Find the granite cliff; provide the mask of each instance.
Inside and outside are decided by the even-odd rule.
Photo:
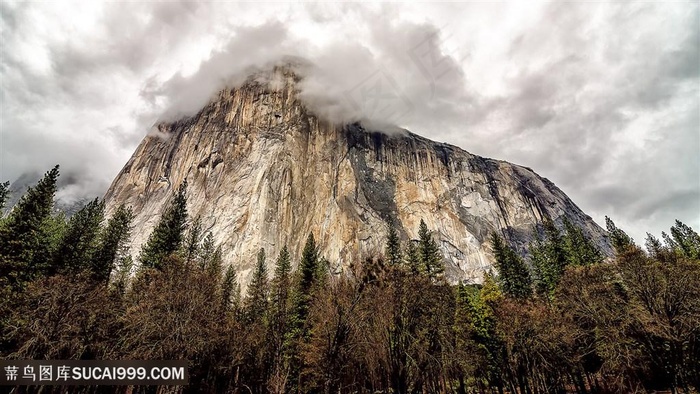
[[[339,272],[354,258],[383,250],[388,222],[394,223],[404,241],[417,238],[419,220],[425,219],[446,258],[446,274],[452,282],[461,279],[479,281],[483,271],[491,267],[493,260],[489,244],[489,235],[496,230],[521,252],[533,236],[533,226],[548,217],[559,223],[565,217],[579,226],[609,254],[609,247],[605,232],[552,183],[524,167],[471,154],[457,147],[432,141],[406,131],[388,134],[364,129],[360,124],[333,125],[313,115],[298,97],[297,84],[300,78],[288,68],[277,68],[272,72],[279,83],[267,83],[263,73],[251,78],[240,87],[223,90],[196,115],[158,126],[158,132],[147,135],[112,184],[105,196],[108,215],[120,204],[131,205],[136,213],[132,241],[132,254],[137,255],[175,190],[186,178],[188,182],[188,208],[190,217],[200,216],[205,230],[210,231],[221,245],[227,262],[236,266],[243,284],[247,283],[258,249],[263,247],[273,259],[284,244],[290,245],[293,257],[298,258],[309,231],[314,233],[324,255]]]

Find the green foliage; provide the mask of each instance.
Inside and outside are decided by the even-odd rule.
[[[329,281],[331,270],[331,265],[330,261],[324,257],[319,256],[315,278],[315,287],[322,287],[327,285]]]
[[[126,254],[126,255],[119,257],[116,263],[116,271],[112,283],[112,287],[119,295],[124,295],[127,289],[133,268],[134,268],[134,264],[132,256],[130,254]],[[97,280],[102,280],[102,278]]]
[[[131,232],[131,223],[133,219],[133,213],[131,209],[121,205],[117,209],[113,215],[109,220],[106,227],[101,232],[96,250],[91,261],[91,269],[95,278],[99,281],[107,282],[116,263],[122,259],[128,256],[128,243]]]
[[[271,285],[271,306],[272,310],[271,321],[272,325],[278,329],[275,330],[283,336],[286,331],[289,310],[289,301],[291,289],[291,259],[286,244],[280,252],[275,264],[274,276]]]
[[[101,230],[100,226],[104,218],[104,202],[94,199],[74,214],[70,219],[66,230],[56,251],[49,274],[54,274],[59,272],[66,273],[77,273],[90,268],[90,262],[97,249],[98,236]]]
[[[436,243],[427,227],[426,223],[422,219],[419,226],[419,241],[418,248],[420,259],[424,272],[433,280],[441,279],[444,274],[443,258]]]
[[[202,229],[201,218],[197,217],[190,228],[184,245],[183,255],[186,263],[190,263],[194,261],[197,257],[199,253],[200,249],[200,245],[202,241]]]
[[[647,235],[645,243],[645,246],[647,250],[654,258],[658,258],[663,252],[665,248],[661,241],[653,235],[647,232],[646,235]]]
[[[185,261],[189,264],[191,261],[187,260],[189,256],[193,255],[196,256],[197,266],[203,271],[208,272],[212,278],[218,278],[223,272],[223,268],[224,262],[222,256],[221,246],[216,244],[212,233],[208,231],[200,245],[192,244],[187,248],[191,251],[186,253]],[[193,242],[198,237],[192,237],[193,233],[191,232],[189,242]]]
[[[240,284],[237,280],[234,283],[232,299],[231,304],[231,308],[235,316],[240,316],[242,307],[242,293]]]
[[[257,261],[253,276],[249,285],[244,305],[245,305],[245,310],[247,321],[261,320],[263,319],[268,305],[268,294],[269,290],[266,263],[265,251],[262,247],[257,256]]]
[[[319,260],[318,249],[312,232],[307,238],[302,254],[302,257],[299,265],[297,282],[291,295],[292,303],[289,319],[289,330],[285,339],[286,359],[286,364],[292,364],[293,368],[289,372],[294,378],[299,379],[301,363],[301,348],[310,338],[311,328],[308,323],[309,314],[312,302],[313,293],[316,287],[316,281],[319,270]]]
[[[662,238],[666,247],[674,252],[680,249],[680,248],[676,241],[664,231],[662,231]]]
[[[226,270],[222,282],[222,306],[225,311],[230,312],[233,310],[233,298],[236,287],[238,285],[236,272],[233,266],[229,265]]]
[[[486,272],[484,276],[484,281],[480,290],[471,292],[467,298],[467,302],[472,338],[476,344],[481,357],[480,374],[485,378],[489,385],[499,387],[502,379],[499,366],[501,361],[502,345],[496,327],[497,319],[495,310],[504,298],[495,278],[491,272]]]
[[[670,230],[672,234],[669,236],[666,232],[662,232],[663,243],[651,234],[647,233],[645,246],[650,255],[657,260],[667,263],[673,263],[683,258],[700,260],[700,236],[692,228],[677,220]]]
[[[564,221],[564,226],[566,233],[564,240],[564,248],[568,265],[580,266],[600,263],[604,259],[602,254],[595,245],[583,232],[579,227],[575,226],[565,218]]]
[[[479,294],[483,301],[485,303],[491,307],[493,307],[499,302],[503,299],[504,295],[501,289],[498,285],[498,281],[492,272],[490,271],[484,273],[483,283]]]
[[[564,218],[563,222],[565,231],[564,236],[551,220],[544,221],[544,239],[536,232],[536,239],[530,246],[530,259],[534,272],[535,286],[538,294],[547,298],[551,298],[567,266],[580,266],[600,263],[603,259],[603,255],[589,238],[585,235],[581,229],[573,225],[568,219]]]
[[[409,240],[406,245],[406,253],[405,251],[406,259],[406,263],[410,272],[414,275],[418,275],[421,271],[421,260],[419,250],[414,241]]]
[[[551,297],[567,264],[564,239],[559,230],[550,219],[543,223],[544,227],[544,238],[541,237],[535,228],[536,239],[530,246],[530,257],[535,275],[535,283],[538,294],[547,297]]]
[[[274,367],[278,374],[283,368],[284,340],[287,335],[289,328],[289,307],[291,287],[291,259],[286,244],[280,252],[275,264],[274,276],[271,283],[270,298],[270,311],[269,328],[273,349],[272,348]]]
[[[9,196],[9,185],[10,185],[9,181],[7,181],[3,183],[0,183],[0,219],[3,215],[1,214],[5,207],[6,202]]]
[[[273,282],[273,287],[279,295],[272,298],[274,299],[281,300],[286,298],[283,293],[289,289],[291,268],[291,259],[286,244],[281,250],[276,261]]]
[[[214,252],[211,256],[211,258],[205,266],[205,271],[213,278],[219,278],[223,273],[223,266],[224,264],[222,254],[221,246],[218,244]]]
[[[162,269],[162,265],[166,257],[177,252],[180,248],[185,230],[187,217],[187,211],[186,207],[187,199],[186,195],[187,191],[187,182],[185,181],[180,187],[163,215],[151,234],[139,257],[139,261],[143,267],[148,268]]]
[[[29,188],[0,227],[0,286],[10,285],[16,287],[43,274],[47,262],[50,258],[51,246],[46,240],[53,236],[50,232],[53,226],[46,226],[52,211],[57,179],[59,175],[59,167],[55,166],[52,170],[48,171],[36,186]]]
[[[680,221],[676,219],[674,226],[671,227],[670,231],[678,251],[684,256],[693,259],[700,259],[700,235],[691,228]]]
[[[516,253],[513,249],[509,247],[497,233],[492,234],[491,243],[496,261],[496,267],[499,273],[499,281],[504,293],[514,298],[523,299],[530,297],[532,294],[532,282],[529,271],[522,259]]]
[[[606,227],[613,247],[617,253],[623,253],[627,248],[635,246],[633,240],[622,230],[616,227],[614,223],[610,218],[606,216],[605,218],[606,222]]]
[[[198,252],[197,250],[198,259],[197,259],[200,269],[205,270],[211,263],[214,257],[217,248],[214,240],[212,232],[208,232],[199,246],[197,246]]]
[[[308,314],[313,288],[318,272],[319,261],[318,250],[313,234],[310,233],[305,244],[299,266],[298,282],[293,295],[294,299],[293,315],[292,316],[293,329],[299,331],[304,327]],[[301,332],[295,332],[296,336],[302,334]]]
[[[545,253],[546,251],[544,242],[538,234],[534,241],[530,244],[529,249],[530,262],[533,270],[533,280],[536,293],[541,296],[549,297],[555,286],[555,272],[552,271],[553,266],[551,265]]]
[[[40,250],[41,252],[46,254],[47,258],[36,265],[37,271],[43,275],[48,274],[53,263],[52,259],[56,254],[56,252],[68,228],[68,221],[64,212],[59,212],[52,215],[45,220],[41,226],[41,232],[43,235],[43,246]]]
[[[310,233],[304,247],[300,264],[299,263],[300,275],[299,288],[301,292],[309,294],[312,288],[313,283],[317,275],[319,263],[318,248],[315,242],[315,239],[312,233]]]
[[[400,242],[398,234],[393,226],[389,224],[389,229],[387,237],[386,248],[385,255],[386,253],[386,258],[389,264],[396,266],[400,265],[402,261],[401,250]]]

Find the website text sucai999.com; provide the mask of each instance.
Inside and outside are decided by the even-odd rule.
[[[19,360],[0,360],[0,385],[186,385],[188,381],[187,360]]]
[[[155,381],[160,380],[169,380],[171,379],[180,380],[184,379],[185,371],[185,367],[101,367],[96,366],[92,367],[70,367],[71,377],[74,380],[138,380],[142,381],[149,380]]]

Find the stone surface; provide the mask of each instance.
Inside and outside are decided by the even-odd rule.
[[[299,257],[307,235],[312,231],[319,242],[321,252],[339,273],[354,258],[383,251],[388,221],[395,224],[403,241],[417,238],[419,221],[424,219],[436,238],[446,258],[447,277],[453,282],[459,280],[480,281],[484,271],[491,268],[493,260],[489,243],[490,233],[497,231],[522,253],[532,237],[534,225],[547,216],[560,223],[563,217],[580,226],[609,254],[610,248],[604,231],[553,184],[525,167],[473,155],[455,146],[434,142],[409,132],[387,134],[365,130],[360,124],[335,126],[319,119],[308,111],[297,96],[298,77],[287,68],[275,68],[275,87],[258,77],[249,79],[242,87],[224,90],[195,116],[157,127],[160,132],[146,136],[106,193],[108,216],[122,203],[132,206],[135,212],[132,253],[136,256],[178,186],[188,179],[188,208],[191,218],[200,216],[205,230],[211,231],[222,247],[226,262],[235,266],[244,287],[252,273],[256,252],[263,246],[272,262],[283,245],[288,244],[295,260]]]

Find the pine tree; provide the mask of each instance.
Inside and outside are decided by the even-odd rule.
[[[272,283],[272,302],[280,309],[287,301],[291,284],[291,280],[290,276],[291,272],[291,261],[287,246],[285,245],[280,252],[275,265],[274,277]]]
[[[6,202],[9,196],[9,185],[10,185],[9,181],[7,181],[3,183],[0,183],[0,217],[1,219],[3,215],[2,211],[4,210]]]
[[[535,278],[535,286],[538,294],[547,297],[551,297],[558,282],[561,272],[553,262],[548,253],[550,244],[547,240],[541,238],[539,234],[535,233],[536,234],[534,242],[530,244],[529,250],[530,254],[530,259],[533,269]]]
[[[54,257],[68,229],[68,220],[64,212],[57,212],[47,218],[41,226],[42,242],[42,247],[43,253],[45,253],[46,259],[36,265],[37,272],[41,272],[43,275],[47,275],[51,270],[53,262],[52,258]]]
[[[465,319],[469,312],[469,301],[470,295],[466,287],[462,281],[459,281],[457,287],[455,294],[455,323],[454,327],[455,331],[459,334],[458,337],[463,337],[462,333],[463,334],[468,323],[468,319]]]
[[[565,231],[563,236],[552,220],[547,220],[543,223],[544,233],[544,238],[540,237],[539,232],[535,229],[536,237],[529,249],[534,275],[535,286],[538,294],[547,298],[552,298],[555,290],[567,266],[572,265],[578,266],[599,263],[602,259],[602,255],[595,245],[585,235],[582,230],[572,224],[567,218],[563,219]]]
[[[225,273],[223,268],[224,264],[222,250],[219,244],[214,250],[206,266],[205,265],[205,270],[209,276],[213,279],[218,279]]]
[[[492,308],[495,308],[499,302],[503,299],[504,294],[503,293],[498,285],[496,278],[493,272],[490,270],[484,273],[484,279],[479,294],[485,303]]]
[[[530,297],[532,294],[532,283],[529,271],[522,259],[516,253],[513,249],[509,247],[497,233],[493,233],[491,242],[496,261],[496,267],[499,273],[499,281],[504,293],[514,298],[523,299]]]
[[[406,262],[409,270],[413,275],[417,275],[421,272],[420,263],[421,262],[419,250],[414,241],[409,239],[406,246]]]
[[[583,232],[579,227],[575,226],[565,218],[564,221],[565,232],[564,245],[568,265],[581,266],[600,263],[603,259],[603,255],[593,243]]]
[[[302,258],[299,267],[300,277],[298,286],[299,292],[303,294],[307,297],[311,294],[314,283],[318,273],[319,260],[318,251],[313,234],[310,233],[305,244],[305,246],[302,252]],[[304,301],[308,303],[308,299]]]
[[[114,279],[113,283],[113,287],[117,292],[119,294],[123,295],[126,291],[134,264],[131,254],[126,254],[118,259],[116,266],[116,270]]]
[[[100,201],[97,198],[87,204],[72,216],[69,221],[68,226],[56,252],[49,274],[64,272],[77,273],[89,268],[91,265],[91,259],[97,248],[97,240],[101,229],[100,227],[104,217],[104,202]]]
[[[662,231],[662,238],[666,247],[675,252],[677,252],[680,248],[680,247],[675,240],[664,231]]]
[[[421,262],[426,274],[433,280],[441,278],[444,273],[444,268],[441,255],[438,247],[436,243],[433,239],[429,230],[425,222],[422,219],[419,226],[419,254]]]
[[[133,214],[130,208],[121,205],[117,209],[114,214],[100,234],[98,245],[91,262],[91,270],[95,278],[99,281],[107,282],[114,267],[116,262],[120,259],[127,256],[128,252],[128,248],[127,243],[129,240],[131,232],[131,223],[133,219]]]
[[[170,255],[177,252],[180,248],[185,230],[187,217],[187,211],[186,206],[187,200],[186,196],[187,184],[185,180],[178,190],[170,204],[151,234],[139,257],[139,261],[143,267],[150,268],[161,269],[164,259]]]
[[[301,329],[304,325],[308,316],[309,308],[311,301],[311,294],[313,290],[318,269],[318,252],[314,237],[312,233],[310,233],[305,244],[302,254],[302,258],[299,267],[299,276],[297,285],[295,286],[294,297],[293,319],[295,329]]]
[[[400,266],[402,258],[401,255],[401,250],[400,241],[398,235],[393,225],[389,225],[389,229],[387,238],[386,249],[386,254],[388,263],[392,266]]]
[[[273,340],[273,345],[276,358],[280,357],[283,350],[283,340],[288,328],[289,300],[291,288],[291,261],[287,246],[285,245],[280,252],[275,265],[274,277],[271,284],[271,307],[270,330]]]
[[[268,285],[267,270],[265,260],[265,251],[262,247],[257,256],[257,264],[250,283],[248,289],[245,301],[245,310],[248,322],[262,320],[267,309],[268,297]]]
[[[50,257],[50,246],[45,238],[52,235],[46,233],[46,221],[50,218],[56,189],[56,182],[59,175],[59,166],[55,166],[52,170],[48,171],[36,186],[29,188],[0,227],[0,288],[4,285],[21,286],[21,284],[40,275]]]
[[[482,365],[478,367],[486,378],[490,386],[501,387],[502,383],[501,370],[500,366],[503,352],[503,344],[498,334],[496,310],[504,297],[492,272],[484,272],[484,278],[481,288],[477,291],[466,292],[466,304],[469,321],[469,330],[472,334],[472,338],[482,356],[480,360]]]
[[[186,263],[189,264],[194,261],[197,257],[199,252],[202,234],[201,218],[198,216],[193,223],[188,233],[183,253],[184,257]]]
[[[331,273],[330,261],[325,258],[326,257],[319,256],[317,262],[317,267],[314,279],[314,286],[318,288],[323,287],[329,283],[330,271]]]
[[[634,245],[633,240],[622,230],[616,227],[614,223],[610,218],[606,216],[605,218],[606,222],[606,227],[610,237],[611,243],[613,247],[618,254],[623,252],[629,247]]]
[[[316,276],[318,272],[318,249],[313,234],[310,233],[305,244],[299,266],[296,284],[291,295],[292,305],[289,321],[289,329],[285,342],[286,356],[287,362],[290,368],[290,374],[293,378],[297,378],[300,371],[301,364],[300,351],[301,344],[307,342],[310,336],[310,328],[307,323],[309,315],[313,292],[316,286]]]
[[[647,232],[646,236],[645,246],[647,250],[651,257],[657,260],[661,260],[668,250],[658,238]]]
[[[237,279],[234,283],[232,299],[231,308],[236,319],[239,319],[242,314],[242,295],[241,286]]]
[[[215,255],[216,247],[212,233],[208,232],[199,248],[198,255],[198,260],[200,269],[205,270],[209,267]]]
[[[545,236],[549,244],[548,247],[548,254],[553,264],[562,271],[567,264],[564,238],[559,230],[553,221],[548,219],[543,223]]]
[[[222,281],[222,306],[225,311],[233,311],[233,297],[237,284],[237,276],[235,270],[230,264],[226,270],[226,271]]]
[[[674,241],[682,255],[692,259],[700,259],[700,235],[691,228],[680,221],[676,219],[674,226],[671,227],[670,231]]]

